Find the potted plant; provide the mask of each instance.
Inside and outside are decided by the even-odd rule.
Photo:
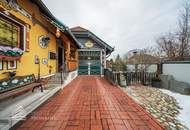
[[[10,80],[14,80],[13,79],[16,74],[16,71],[9,71],[7,72],[2,73],[4,74],[8,74]]]
[[[161,79],[158,77],[154,77],[156,78],[152,78],[152,87],[160,88],[161,86]]]

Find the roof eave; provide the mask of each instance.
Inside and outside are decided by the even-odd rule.
[[[91,37],[95,36],[93,37],[98,40],[96,41],[100,43],[104,46],[105,46],[105,48],[109,50],[111,54],[114,50],[114,48],[109,45],[102,40],[94,34],[91,32],[89,32],[89,36]]]
[[[82,46],[80,42],[78,42],[78,41],[69,28],[67,26],[66,30],[71,37],[72,37],[76,44],[78,48],[78,49],[82,48]]]
[[[44,3],[40,0],[29,0],[31,1],[37,5],[41,11],[48,19],[52,20],[51,23],[52,21],[54,22],[58,25],[55,26],[57,27],[61,30],[65,29],[67,26],[56,18],[50,11]]]
[[[88,31],[84,32],[85,31],[80,32],[82,31],[72,31],[71,30],[72,34],[77,35],[88,35],[88,37],[90,37],[94,40],[95,40],[106,48],[107,51],[108,49],[107,53],[108,51],[108,54],[113,52],[114,50],[114,48],[109,45],[99,38],[94,34],[92,32]]]
[[[81,47],[80,43],[79,43],[71,32],[69,28],[63,23],[56,18],[50,11],[46,6],[41,0],[30,0],[33,2],[37,5],[45,16],[51,23],[52,24],[56,27],[60,29],[60,31],[64,33],[66,31],[71,37],[75,42],[78,48],[82,48]]]

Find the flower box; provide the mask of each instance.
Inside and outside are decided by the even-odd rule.
[[[23,52],[24,51],[19,48],[15,47],[1,46],[0,47],[0,59],[5,60],[19,60],[23,53]]]

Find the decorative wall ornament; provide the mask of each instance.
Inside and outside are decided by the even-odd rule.
[[[17,61],[15,60],[13,61],[7,61],[7,70],[17,69]]]
[[[34,60],[35,64],[39,64],[40,60],[39,62],[39,58],[36,54],[34,57]]]
[[[0,90],[4,90],[14,87],[25,84],[33,82],[35,77],[32,75],[28,75],[26,76],[20,76],[5,80],[0,81]],[[15,73],[13,72],[15,71],[11,72],[11,73]],[[8,71],[7,73],[9,73]]]
[[[42,58],[42,64],[43,64],[47,65],[48,63],[48,59],[46,58]]]
[[[94,45],[89,39],[85,44],[86,47],[88,48],[92,48]]]
[[[0,0],[0,5],[2,5],[5,9],[10,10],[11,10],[15,9],[12,3],[13,3],[13,0],[8,0],[10,1],[4,0]]]
[[[28,12],[18,5],[17,1],[15,0],[0,0],[0,5],[1,5],[8,10],[14,10],[18,12],[24,16],[30,19],[32,19],[32,17]]]
[[[25,46],[26,51],[29,50],[30,39],[29,35],[30,37],[30,25],[26,25],[26,48]]]
[[[39,44],[41,48],[47,48],[48,45],[50,41],[50,38],[46,36],[40,36],[39,39]]]
[[[9,56],[10,56],[14,57],[23,55],[23,50],[19,49],[21,48],[13,47],[13,48],[6,46],[0,46],[0,55]]]

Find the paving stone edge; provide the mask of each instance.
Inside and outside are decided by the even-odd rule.
[[[116,88],[117,86],[120,90],[121,91],[125,94],[132,100],[136,103],[137,106],[139,106],[139,108],[149,116],[152,120],[164,130],[166,129],[155,119],[155,118],[142,107],[139,103],[126,93],[121,87],[122,86],[117,85]]]

